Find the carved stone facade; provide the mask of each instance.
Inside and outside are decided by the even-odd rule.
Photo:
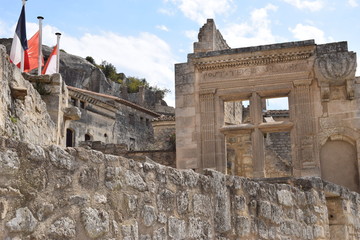
[[[211,168],[226,173],[230,162],[232,166],[232,173],[248,177],[317,176],[347,186],[352,190],[359,191],[360,136],[359,132],[360,122],[359,114],[360,92],[359,78],[355,78],[356,62],[356,53],[348,51],[346,42],[341,42],[318,45],[312,40],[234,49],[229,49],[221,37],[213,38],[202,36],[215,32],[220,34],[210,19],[200,31],[199,43],[194,43],[194,53],[188,55],[188,62],[175,65],[176,107],[177,167],[195,169],[200,172],[205,168]],[[267,144],[266,135],[280,133],[287,136],[290,142],[289,161],[283,166],[286,171],[278,174],[267,166]],[[267,121],[264,111],[264,100],[279,97],[288,99],[288,117],[275,121]],[[328,159],[330,149],[336,148],[341,157],[351,151],[347,165],[340,159]],[[214,48],[196,48],[202,44],[203,39],[212,39],[213,43],[206,45]],[[330,177],[330,172],[343,168],[336,179]],[[239,106],[242,101],[249,101],[249,109]],[[246,118],[244,114],[234,115],[240,111],[250,111]],[[205,28],[213,31],[203,32]],[[329,143],[333,147],[326,147]],[[226,153],[227,149],[233,153]]]

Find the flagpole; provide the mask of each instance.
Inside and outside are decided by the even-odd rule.
[[[39,40],[38,57],[38,76],[40,76],[42,71],[42,20],[45,19],[41,16],[38,16],[37,18],[39,21]]]
[[[24,72],[24,49],[22,49],[21,54],[21,62],[20,66],[21,72]],[[25,8],[26,2],[27,0],[22,0],[22,4]]]
[[[54,34],[57,36],[57,54],[56,52],[57,57],[56,68],[56,73],[59,73],[59,68],[60,52],[60,47],[59,42],[60,44],[60,39],[61,33],[58,32]]]

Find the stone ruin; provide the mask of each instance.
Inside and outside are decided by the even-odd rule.
[[[233,49],[229,47],[217,29],[213,20],[209,19],[200,30],[198,42],[194,43],[194,53],[188,54],[188,62],[175,65],[176,107],[176,130],[177,168],[193,169],[199,172],[207,168],[251,178],[317,176],[321,178],[347,187],[353,191],[359,192],[360,129],[360,77],[355,77],[356,65],[356,53],[348,51],[346,41],[319,45],[312,40]],[[288,105],[287,111],[267,111],[265,102],[275,98],[284,98]]]
[[[73,119],[78,119],[78,112],[61,97],[66,95],[67,89],[62,87],[60,75],[44,76],[43,80],[61,92],[51,106],[57,107],[60,111],[51,111],[31,83],[31,77],[24,78],[16,67],[8,62],[4,48],[0,45],[0,80],[2,87],[0,94],[1,105],[0,112],[0,193],[0,239],[12,240],[83,239],[125,239],[129,240],[196,239],[234,240],[283,239],[301,240],[306,239],[322,240],[329,239],[355,240],[360,238],[360,195],[342,186],[334,184],[317,177],[258,178],[252,179],[222,173],[211,169],[202,170],[202,174],[189,169],[180,170],[158,164],[147,158],[138,161],[79,147],[61,148],[64,140],[63,131]],[[226,107],[234,114],[227,114],[226,125],[222,127],[220,134],[234,131],[243,134],[263,129],[261,123],[253,124],[253,118],[260,120],[262,116],[250,106],[248,115],[245,107],[239,111],[233,107],[244,104],[236,97]],[[329,100],[321,102],[327,106],[328,116],[336,115],[331,104],[336,96],[343,97],[349,88],[329,83]],[[288,125],[289,131],[297,127],[297,120],[292,117],[294,109],[290,107],[289,117],[276,113],[267,112],[274,120],[289,119],[288,123],[277,123],[282,131]],[[173,119],[162,119],[158,126],[159,132],[168,133]],[[177,127],[178,146],[182,152],[185,143],[180,134],[187,135],[189,130],[184,127],[181,133]],[[191,96],[185,97],[179,94],[177,100],[181,99],[180,110],[192,102]],[[261,107],[263,101],[253,92],[249,97]],[[334,126],[344,120],[340,117],[327,122],[327,126]],[[250,129],[242,129],[243,125],[234,123],[243,118]],[[350,141],[333,135],[329,132],[331,141]],[[192,89],[189,85],[182,85],[176,92]],[[184,126],[186,114],[175,123]],[[206,100],[202,105],[207,109],[213,105]],[[211,129],[208,119],[202,129]],[[190,82],[193,72],[188,72],[188,78],[182,78]],[[300,109],[307,109],[305,98]],[[210,95],[201,99],[213,99],[211,90]],[[222,39],[217,31],[213,32],[218,35],[213,39]],[[203,49],[208,44],[196,44]],[[274,123],[270,122],[270,129],[274,129]],[[273,150],[277,148],[274,144],[269,144]],[[342,105],[348,101],[340,98]],[[280,137],[268,136],[269,140]],[[198,138],[195,131],[192,139]],[[214,116],[206,112],[210,119]],[[206,137],[214,137],[207,132]],[[177,65],[177,70],[184,65]],[[184,155],[184,160],[190,159]]]

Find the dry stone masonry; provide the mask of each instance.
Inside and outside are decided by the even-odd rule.
[[[69,148],[63,149],[55,145],[43,147],[2,137],[0,141],[1,168],[0,179],[0,239],[223,239],[344,239],[360,239],[360,196],[356,193],[350,192],[345,188],[323,181],[319,178],[296,179],[292,178],[272,180],[260,180],[256,181],[208,170],[202,175],[190,170],[178,170],[155,163],[150,160],[140,162],[83,148]]]

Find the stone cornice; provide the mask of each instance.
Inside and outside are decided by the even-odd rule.
[[[288,52],[277,54],[273,54],[257,56],[250,56],[234,58],[224,59],[218,59],[214,58],[210,59],[206,59],[202,58],[198,59],[194,59],[193,62],[197,69],[201,71],[215,70],[220,69],[240,67],[244,67],[261,65],[265,65],[275,63],[282,63],[294,61],[299,60],[305,60],[313,55],[313,48],[305,51]]]

